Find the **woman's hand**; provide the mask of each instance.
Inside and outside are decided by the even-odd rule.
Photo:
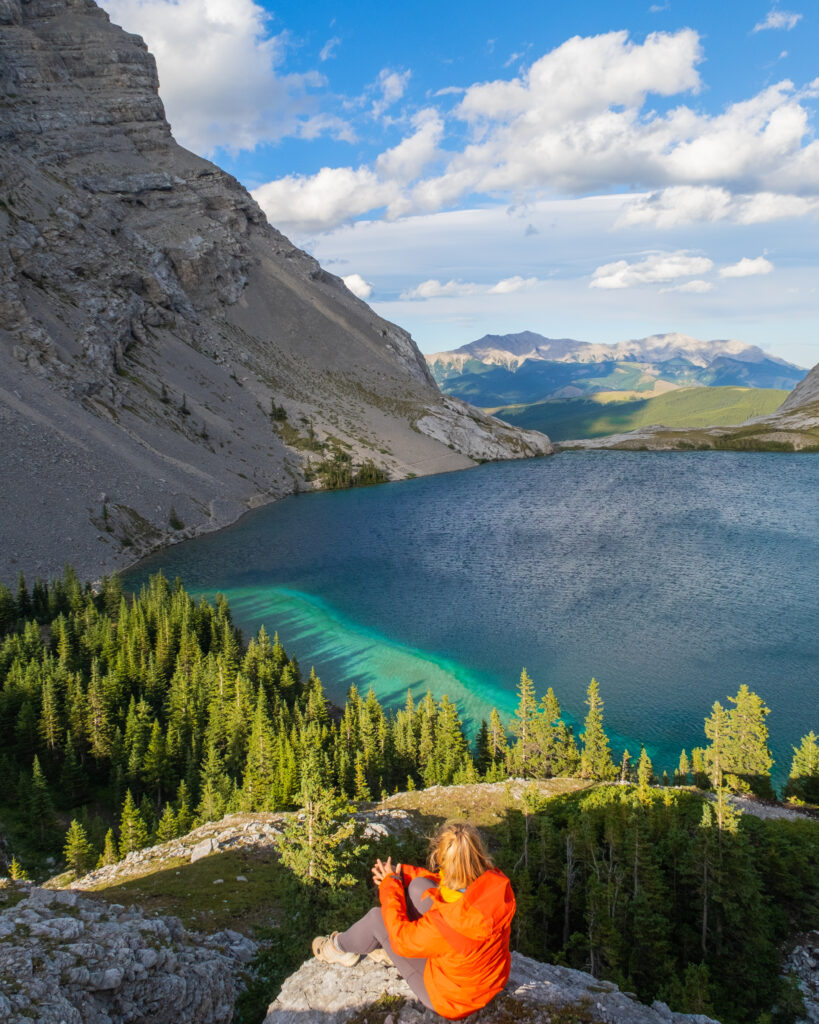
[[[380,860],[382,859],[378,859],[372,869],[372,874],[375,885],[380,886],[381,882],[388,876],[394,874],[400,874],[402,867],[400,863],[393,866],[390,856],[385,863]]]

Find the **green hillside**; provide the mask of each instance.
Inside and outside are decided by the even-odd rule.
[[[556,441],[569,439],[599,437],[633,430],[656,423],[678,428],[733,425],[745,422],[749,418],[772,414],[782,403],[789,393],[783,390],[733,387],[697,387],[682,389],[646,399],[621,400],[611,392],[580,398],[553,400],[525,405],[506,406],[495,411],[498,417],[517,426],[543,431]]]

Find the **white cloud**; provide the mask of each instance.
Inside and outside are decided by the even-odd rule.
[[[430,279],[421,283],[416,287],[401,294],[401,299],[426,299],[447,296],[476,294],[482,290],[477,284],[453,280],[443,283],[436,279]]]
[[[372,105],[371,112],[374,117],[379,117],[393,104],[403,97],[411,75],[411,71],[398,72],[385,68],[379,74],[376,82],[376,86],[381,95],[379,99],[375,100]]]
[[[290,175],[261,186],[252,193],[273,224],[285,230],[308,232],[328,229],[378,208],[385,207],[388,216],[393,218],[407,212],[407,202],[402,190],[405,185],[413,180],[436,155],[438,143],[443,133],[443,122],[435,110],[427,108],[418,112],[412,120],[415,131],[396,146],[379,155],[374,168],[323,168],[313,176]]]
[[[447,296],[458,296],[483,294],[488,295],[505,295],[517,292],[530,290],[540,283],[539,279],[535,277],[524,278],[520,276],[515,276],[503,279],[492,285],[482,285],[472,282],[465,282],[454,280],[443,283],[436,279],[426,280],[414,288],[401,293],[401,299],[405,300],[437,298]]]
[[[354,273],[343,277],[342,279],[347,288],[355,295],[362,300],[368,300],[372,294],[373,288],[372,284],[368,282],[358,273]]]
[[[643,284],[671,282],[677,278],[699,275],[710,271],[713,267],[713,261],[706,257],[690,255],[686,252],[681,250],[673,253],[656,252],[651,253],[639,262],[629,264],[627,260],[621,260],[600,266],[593,272],[590,287],[604,289],[622,289]]]
[[[293,175],[278,179],[254,190],[252,194],[274,225],[288,229],[295,227],[302,231],[324,230],[328,225],[337,225],[366,212],[386,206],[400,197],[399,184],[382,181],[370,168],[336,168],[324,167],[317,174],[307,177]]]
[[[395,147],[382,153],[376,160],[376,170],[383,179],[397,181],[403,184],[413,181],[437,155],[437,148],[444,131],[444,123],[436,110],[429,108],[425,108],[417,113],[412,120],[413,127],[417,130],[411,135],[406,137]]]
[[[534,277],[524,278],[518,275],[501,280],[488,289],[488,294],[508,294],[524,290],[528,290],[534,287],[539,283],[538,278]]]
[[[431,107],[424,114],[427,122],[415,125],[416,137],[381,155],[369,167],[380,179],[392,161],[401,163],[401,194],[385,205],[389,217],[446,209],[475,194],[526,200],[543,193],[586,194],[629,186],[655,190],[650,199],[641,198],[624,216],[621,226],[645,225],[672,226],[694,220],[738,219],[749,223],[807,212],[819,194],[819,140],[811,141],[811,110],[806,101],[816,97],[819,82],[799,90],[787,79],[713,116],[681,103],[661,114],[647,107],[651,94],[667,96],[700,90],[699,65],[702,55],[698,33],[688,28],[674,33],[652,33],[639,45],[622,32],[569,40],[536,61],[523,75],[469,86],[447,121]],[[382,96],[373,103],[373,112],[380,113],[404,94],[409,73],[383,70],[376,84]],[[448,146],[447,127],[455,118],[466,126],[470,138]],[[296,193],[288,217],[296,225],[304,220]],[[309,179],[302,179],[306,199],[310,197]],[[378,192],[372,211],[384,205]],[[339,222],[331,218],[323,225],[328,230]]]
[[[738,263],[721,268],[719,271],[720,276],[724,278],[742,278],[752,276],[763,275],[771,273],[774,269],[774,265],[763,256],[752,259],[744,256]]]
[[[757,23],[752,30],[755,33],[763,30],[776,29],[792,30],[801,19],[803,14],[784,11],[773,8],[767,15],[764,21]]]
[[[714,284],[705,280],[697,279],[667,288],[661,289],[661,292],[673,292],[703,294],[712,291],[714,287]]]
[[[724,187],[684,185],[670,187],[661,191],[636,197],[628,201],[616,223],[617,228],[641,226],[669,229],[697,222],[729,221],[741,224],[755,224],[786,218],[804,217],[819,211],[819,198],[763,191],[749,194],[733,194]]]
[[[319,59],[323,62],[327,61],[335,56],[335,51],[342,41],[338,36],[334,36],[325,43],[319,54]]]
[[[315,70],[300,74],[283,74],[280,70],[287,48],[287,34],[270,35],[270,15],[254,0],[101,0],[114,22],[142,36],[157,59],[160,78],[160,93],[175,136],[181,144],[203,154],[210,154],[218,147],[240,150],[300,133],[303,122],[316,112],[316,101],[309,91],[324,86],[324,79]]]

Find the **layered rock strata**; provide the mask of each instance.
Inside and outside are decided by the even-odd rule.
[[[465,468],[475,460],[549,453],[548,439],[512,428],[440,395],[415,344],[406,332],[381,318],[268,223],[257,204],[231,176],[175,144],[159,98],[156,65],[141,39],[116,27],[92,0],[0,0],[0,141],[3,157],[0,184],[0,493],[0,580],[18,572],[51,576],[70,559],[83,576],[114,569],[162,543],[229,523],[249,507],[303,487],[312,467],[339,447],[358,463],[370,457],[393,478]]]

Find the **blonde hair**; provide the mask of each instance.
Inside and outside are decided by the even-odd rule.
[[[464,889],[487,870],[494,866],[477,829],[469,823],[457,821],[445,824],[431,841],[431,849],[428,863],[430,870],[440,871],[443,884],[452,889]]]

